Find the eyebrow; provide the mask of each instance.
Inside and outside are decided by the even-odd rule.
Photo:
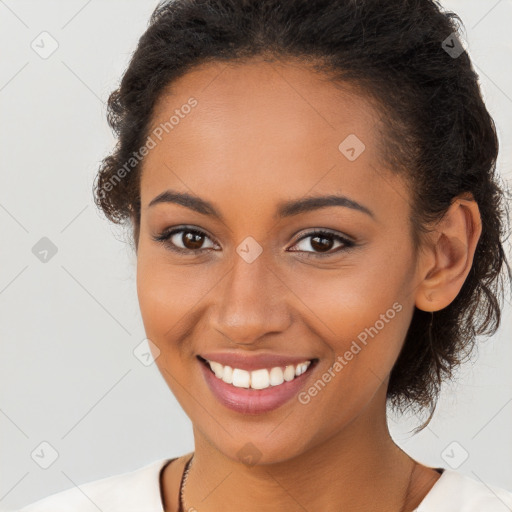
[[[339,195],[326,195],[324,196],[310,196],[296,200],[292,200],[280,202],[277,208],[276,217],[281,218],[286,218],[313,211],[322,208],[336,206],[345,207],[363,212],[373,218],[376,218],[374,214],[370,209],[351,199],[345,196]],[[181,205],[204,215],[211,216],[219,220],[224,223],[223,216],[212,203],[197,196],[184,192],[180,192],[172,190],[166,190],[157,196],[149,203],[148,208],[149,208],[161,203],[171,203]]]

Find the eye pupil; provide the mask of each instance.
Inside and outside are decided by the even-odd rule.
[[[332,248],[333,244],[333,240],[324,236],[318,236],[318,235],[311,238],[311,245],[315,250],[319,250],[321,252],[329,251]],[[319,240],[323,241],[320,244],[315,241]],[[326,241],[328,242],[327,245],[328,247],[324,246]]]
[[[182,240],[184,246],[188,249],[192,250],[196,250],[200,248],[203,242],[204,236],[200,234],[188,231],[183,233]],[[187,243],[192,245],[189,246],[188,247]]]

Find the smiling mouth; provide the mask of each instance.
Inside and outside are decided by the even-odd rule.
[[[267,368],[262,368],[250,371],[221,364],[215,361],[211,361],[197,355],[198,360],[205,366],[220,380],[237,388],[244,388],[254,390],[262,390],[271,387],[278,387],[285,383],[293,381],[305,373],[310,371],[318,362],[318,358],[303,361],[297,364]]]

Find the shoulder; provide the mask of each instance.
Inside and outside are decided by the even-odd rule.
[[[161,469],[172,459],[160,459],[135,470],[89,482],[65,490],[41,499],[22,508],[19,512],[98,512],[98,510],[113,512],[117,511],[130,512],[139,512],[143,510],[149,512],[162,512],[162,506],[159,477]]]
[[[426,496],[415,512],[452,512],[456,510],[467,512],[503,512],[507,510],[512,510],[512,492],[497,486],[483,482],[477,477],[471,477],[450,469],[444,469],[443,473]]]

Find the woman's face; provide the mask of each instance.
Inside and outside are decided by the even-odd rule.
[[[377,148],[377,115],[361,97],[340,90],[302,66],[255,61],[243,64],[207,64],[181,77],[157,106],[152,123],[152,139],[141,179],[141,219],[137,266],[138,296],[147,337],[154,343],[156,362],[166,382],[193,423],[195,432],[227,456],[236,459],[246,443],[252,443],[262,463],[289,459],[361,422],[364,415],[382,419],[389,374],[402,346],[412,316],[419,273],[411,238],[409,193],[402,181],[382,167]],[[271,396],[266,408],[243,411],[244,398],[237,410],[218,400],[208,381],[216,378],[196,356],[221,354],[248,356],[275,354],[291,359],[318,359],[298,381],[284,382],[293,395],[277,408]],[[322,207],[303,208],[284,205],[327,196],[345,197]],[[194,202],[160,201],[149,203],[166,191],[193,196]],[[253,406],[259,391],[222,383],[221,393],[251,393]],[[172,228],[182,229],[163,242],[154,239]],[[284,395],[277,385],[268,387],[265,394]]]

